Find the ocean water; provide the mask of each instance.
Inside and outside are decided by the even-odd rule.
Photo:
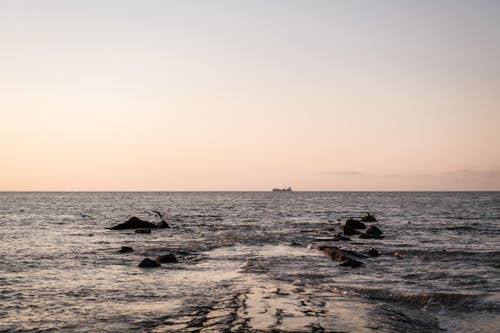
[[[500,332],[500,192],[402,193],[270,192],[186,193],[0,193],[0,332],[453,332]],[[351,217],[361,216],[370,211],[379,219],[375,224],[384,232],[384,239],[361,239],[353,235],[350,241],[333,241],[332,237],[341,230],[340,223]],[[357,268],[343,267],[316,249],[318,245],[329,245],[364,253],[373,247],[381,252],[381,256],[362,259],[364,266]],[[138,234],[131,230],[118,231],[106,229],[135,216],[156,223],[160,219],[150,214],[154,209],[163,212],[172,228],[153,230],[151,234]],[[152,269],[136,267],[142,259],[155,257],[174,252],[179,262]],[[135,252],[119,253],[121,246],[132,246]]]

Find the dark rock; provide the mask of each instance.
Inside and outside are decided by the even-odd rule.
[[[332,259],[341,263],[340,266],[358,267],[364,264],[357,259],[362,258],[365,257],[355,252],[346,250],[342,250],[336,247],[322,246],[318,246],[318,249],[328,256]]]
[[[348,236],[352,236],[353,235],[359,234],[359,232],[351,227],[347,225],[344,225],[343,227],[343,231],[344,235]]]
[[[378,236],[382,234],[383,233],[377,226],[373,225],[367,229],[366,234],[375,235],[373,236]]]
[[[382,232],[377,226],[373,225],[366,230],[366,232],[360,235],[359,238],[366,239],[374,239],[372,238],[380,239],[385,237],[383,235],[382,237]]]
[[[153,268],[160,267],[161,265],[160,263],[156,261],[149,258],[146,258],[141,261],[141,262],[138,266],[138,267],[145,268]]]
[[[119,251],[120,253],[124,253],[133,252],[133,248],[131,247],[126,246],[122,246],[120,250]]]
[[[379,256],[382,254],[377,250],[373,248],[370,248],[368,252],[369,255],[374,257]]]
[[[145,221],[142,220],[136,217],[133,217],[129,219],[129,220],[125,222],[112,227],[112,228],[109,229],[116,230],[134,229],[145,228],[157,228],[156,224]]]
[[[350,220],[347,220],[345,225],[350,227],[354,229],[366,229],[366,225],[362,222],[352,219],[348,219]]]
[[[360,221],[365,222],[377,222],[376,218],[372,215],[372,214],[368,213],[360,219],[362,220]]]
[[[135,233],[145,234],[149,234],[151,233],[151,229],[149,228],[139,228],[135,230]]]
[[[346,267],[352,267],[354,268],[359,267],[363,265],[363,263],[359,261],[351,259],[347,259],[339,264],[339,266]]]
[[[174,254],[164,254],[166,255],[161,255],[158,257],[157,257],[156,261],[160,263],[177,263],[178,261]]]
[[[162,221],[160,222],[156,225],[158,229],[159,228],[171,228],[167,222],[166,221]]]
[[[386,238],[382,235],[376,235],[364,233],[363,233],[359,235],[359,238],[362,239],[381,239]]]

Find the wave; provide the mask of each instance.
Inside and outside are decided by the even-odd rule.
[[[461,231],[473,231],[477,230],[477,228],[472,226],[449,226],[444,229],[450,230]]]
[[[434,304],[447,305],[455,305],[459,302],[474,300],[478,298],[478,296],[469,294],[453,293],[430,292],[411,294],[402,294],[390,292],[386,290],[379,290],[375,291],[371,290],[368,293],[370,298],[394,302],[397,302],[415,305],[430,305]]]
[[[481,259],[490,261],[500,259],[500,251],[462,251],[458,250],[456,251],[436,250],[410,249],[406,250],[399,250],[388,252],[387,254],[396,256],[401,257],[419,257],[426,260],[447,258],[454,259]]]

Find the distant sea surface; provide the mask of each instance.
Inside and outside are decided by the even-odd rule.
[[[500,332],[500,192],[494,192],[225,192],[162,192],[158,193],[0,193],[0,332],[415,332]],[[375,223],[383,232],[384,239],[362,239],[351,235],[351,241],[334,241],[334,236],[343,229],[339,224],[349,218],[362,216],[367,212],[373,213],[379,221]],[[381,252],[381,256],[364,258],[360,268],[343,267],[317,249],[317,245],[328,245],[365,254],[372,247]],[[139,234],[131,230],[120,231],[107,229],[134,216],[153,222],[160,221],[153,210],[163,212],[172,229],[154,229],[151,234]],[[137,268],[143,258],[154,258],[167,253],[173,253],[179,261],[151,269]],[[121,246],[131,246],[134,252],[119,253]]]

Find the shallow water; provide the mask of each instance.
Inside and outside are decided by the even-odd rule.
[[[0,332],[56,331],[61,332],[189,332],[263,332],[267,331],[302,332],[500,332],[500,192],[482,193],[333,193],[317,192],[247,193],[0,193]],[[351,242],[328,241],[341,229],[337,220],[360,216],[369,211],[374,213],[386,238],[376,240],[351,237]],[[364,253],[371,247],[378,249],[383,256],[363,259],[364,265],[359,268],[341,267],[315,248],[319,244],[332,245]],[[132,230],[117,231],[105,229],[135,216],[154,222],[160,221],[147,211],[165,211],[172,229],[153,230],[152,234],[137,234]],[[180,262],[153,269],[141,269],[136,266],[145,257],[154,258],[163,253],[175,253]],[[121,246],[132,246],[135,251],[127,254],[117,253]]]

